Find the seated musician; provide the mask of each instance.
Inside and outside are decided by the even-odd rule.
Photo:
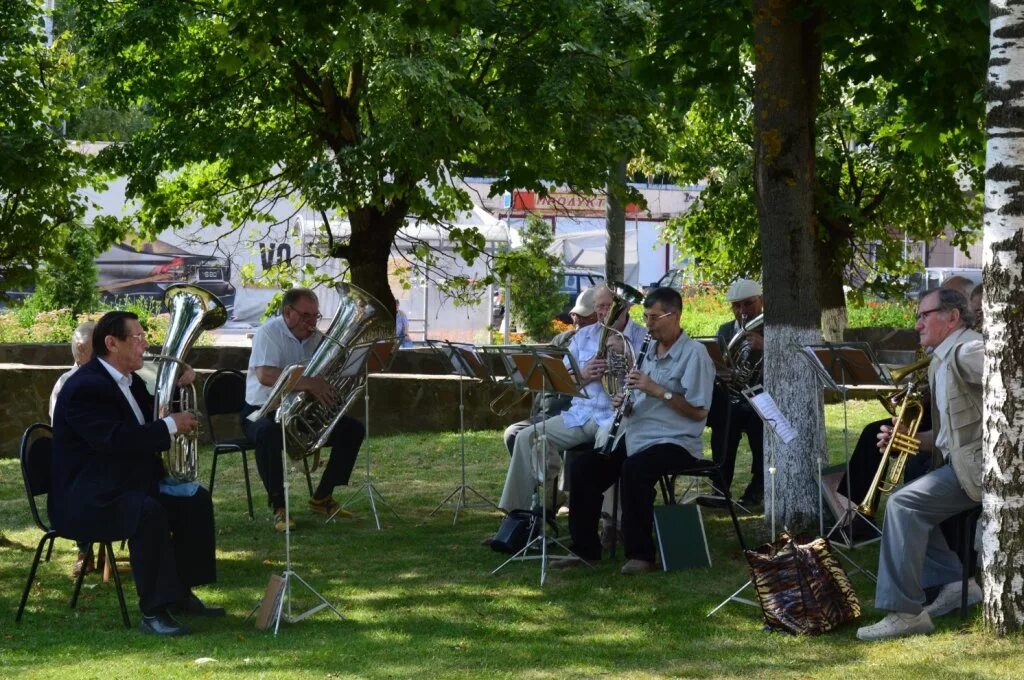
[[[575,305],[569,312],[573,324],[573,328],[558,334],[548,344],[560,349],[568,347],[572,339],[579,330],[598,321],[598,316],[594,309],[594,302],[596,287],[588,287],[578,295]],[[516,422],[506,428],[503,437],[510,456],[513,452],[516,434],[530,425],[560,413],[569,407],[571,402],[571,397],[553,394],[546,396],[541,404],[539,399],[534,403],[533,412],[530,418]]]
[[[253,338],[246,382],[246,405],[241,413],[241,423],[246,436],[254,443],[258,472],[266,490],[274,513],[274,526],[277,531],[285,531],[285,506],[282,455],[283,444],[281,427],[272,413],[252,422],[248,417],[266,402],[277,379],[289,365],[308,363],[323,337],[315,327],[320,318],[318,297],[310,289],[294,288],[284,292],[281,313],[260,326]],[[352,417],[342,416],[331,433],[329,441],[331,452],[320,481],[308,505],[311,512],[327,516],[352,517],[350,512],[340,509],[332,494],[336,486],[348,484],[365,432],[363,425]],[[302,376],[294,389],[307,392],[328,406],[332,405],[336,396],[328,382],[321,376]],[[289,528],[294,528],[294,520],[289,517]]]
[[[939,523],[981,504],[983,343],[981,335],[970,329],[971,318],[967,299],[958,290],[936,289],[921,295],[916,326],[922,346],[932,352],[929,376],[933,429],[918,434],[921,451],[942,459],[942,465],[898,489],[888,500],[884,520],[874,607],[890,612],[878,623],[858,629],[857,637],[862,640],[879,640],[915,634],[930,633],[934,628],[932,619],[960,606],[962,563],[941,533]],[[973,604],[981,600],[981,590],[973,579],[969,580],[968,603]],[[935,600],[925,607],[925,587],[942,586]],[[885,427],[878,445],[884,447],[891,435],[891,427]]]
[[[52,424],[57,397],[66,381],[83,365],[92,359],[92,334],[96,324],[95,321],[88,321],[78,325],[72,335],[70,343],[74,364],[69,370],[59,376],[52,389],[49,402],[49,416]],[[94,562],[90,542],[78,542],[78,555],[72,569],[72,576],[77,578],[82,571],[91,572],[94,567]]]
[[[569,350],[582,371],[581,381],[585,384],[586,397],[573,397],[570,408],[562,413],[525,428],[517,434],[503,491],[498,506],[506,512],[531,509],[534,492],[540,482],[542,464],[546,466],[546,478],[550,483],[557,479],[561,465],[559,452],[593,441],[600,428],[610,423],[613,414],[609,398],[602,387],[601,378],[609,363],[599,356],[598,349],[602,334],[602,324],[594,323],[577,332],[570,343]],[[630,341],[635,351],[639,350],[645,334],[643,328],[628,319],[628,308],[613,323]],[[594,310],[600,319],[606,319],[613,306],[613,295],[606,286],[598,286],[594,294]],[[543,433],[547,439],[547,460],[543,461],[539,437]],[[491,542],[489,538],[484,540],[484,544]]]
[[[628,576],[655,570],[655,548],[652,536],[655,485],[661,476],[681,471],[696,465],[702,456],[702,436],[711,402],[715,367],[705,348],[680,329],[681,296],[672,288],[657,288],[644,301],[646,326],[657,346],[650,346],[643,365],[629,374],[627,384],[634,390],[631,414],[623,418],[624,436],[608,457],[597,451],[578,456],[570,468],[571,486],[569,526],[575,555],[552,562],[552,568],[569,568],[600,560],[602,555],[598,527],[603,491],[617,480],[621,482],[622,520],[626,562],[620,571]],[[617,408],[623,397],[617,396],[614,403]]]
[[[53,416],[53,469],[48,511],[55,529],[64,535],[87,543],[128,539],[132,572],[143,617],[139,625],[143,632],[162,635],[185,635],[189,630],[175,620],[173,613],[223,616],[224,609],[206,607],[190,588],[215,581],[216,573],[213,507],[209,493],[196,483],[169,487],[160,483],[165,474],[159,453],[170,448],[174,434],[191,432],[198,424],[194,413],[178,412],[154,422],[154,400],[135,371],[141,369],[147,340],[136,314],[116,311],[105,314],[96,324],[92,341],[94,358],[76,371],[60,390]],[[194,372],[187,366],[178,384],[187,385],[194,381]]]
[[[739,391],[760,382],[762,373],[758,370],[743,384],[716,383],[707,424],[711,430],[712,459],[721,466],[723,483],[731,487],[740,438],[745,434],[752,454],[751,479],[739,500],[740,505],[750,507],[762,504],[764,488],[763,438],[763,421]],[[740,278],[733,282],[727,291],[726,298],[730,303],[734,318],[719,327],[716,336],[720,348],[725,356],[731,340],[743,329],[744,325],[763,312],[762,286],[755,281]],[[743,339],[750,344],[749,360],[756,363],[763,350],[763,336],[758,332],[751,332]],[[715,495],[700,497],[700,504],[712,507],[724,507],[725,499],[722,490],[716,490]]]

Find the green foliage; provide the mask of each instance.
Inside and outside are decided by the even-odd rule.
[[[90,230],[79,226],[71,231],[65,245],[66,249],[64,261],[45,267],[39,274],[36,290],[26,302],[26,307],[40,311],[47,310],[68,309],[75,316],[96,310],[99,306],[99,296],[97,288],[98,270],[95,260],[98,253],[94,236]]]
[[[276,221],[271,211],[283,196],[352,227],[350,233],[332,233],[324,219],[323,254],[348,260],[352,282],[388,303],[387,259],[394,236],[409,213],[432,225],[448,222],[472,203],[465,189],[452,179],[487,171],[500,177],[492,192],[523,188],[545,191],[544,180],[586,190],[604,187],[611,153],[634,153],[654,140],[648,120],[652,96],[624,74],[623,55],[644,42],[653,18],[647,3],[636,0],[571,0],[553,3],[313,3],[273,0],[218,4],[216,10],[192,2],[74,0],[77,37],[94,71],[103,74],[106,102],[121,111],[142,107],[153,124],[135,133],[129,144],[107,148],[101,157],[105,167],[128,177],[127,198],[139,201],[135,222],[148,236],[195,220],[207,224]],[[479,257],[478,239],[469,231],[452,235],[460,257]]]
[[[117,310],[130,311],[137,315],[146,333],[149,344],[159,346],[163,344],[169,325],[169,315],[161,312],[159,302],[150,298],[138,297],[124,297],[110,304],[104,303],[97,310],[77,315],[67,308],[40,310],[28,304],[12,310],[0,313],[0,343],[67,343],[76,327],[86,321],[99,319],[106,311]],[[196,345],[208,345],[214,343],[209,333],[203,333],[197,341]]]
[[[86,201],[75,192],[85,185],[84,159],[61,138],[61,123],[77,104],[76,60],[60,40],[51,48],[47,47],[39,29],[40,3],[30,0],[13,0],[4,4],[0,16],[0,277],[6,290],[22,289],[33,282],[35,266],[40,262],[56,260],[62,252],[64,241],[72,226],[84,214]]]
[[[917,305],[910,300],[894,301],[868,300],[863,302],[850,303],[847,308],[849,327],[853,328],[868,327],[882,327],[902,329],[913,328],[916,322]]]
[[[564,270],[560,258],[546,251],[553,241],[553,231],[549,222],[531,214],[526,220],[522,233],[523,242],[521,247],[501,255],[496,259],[495,270],[500,279],[508,278],[510,282],[511,304],[511,314],[521,329],[535,342],[546,342],[554,335],[553,326],[554,317],[559,314],[566,302],[564,294],[559,292]]]

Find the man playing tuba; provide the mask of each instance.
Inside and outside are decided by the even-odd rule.
[[[192,586],[212,583],[216,580],[215,541],[212,500],[206,489],[194,484],[170,494],[160,483],[165,474],[159,453],[168,449],[175,434],[192,432],[198,423],[194,414],[181,411],[154,421],[154,400],[135,371],[141,369],[148,342],[135,313],[115,311],[106,313],[96,324],[92,341],[94,358],[72,374],[59,392],[53,415],[53,466],[49,510],[54,527],[61,535],[88,543],[128,539],[132,572],[143,617],[139,626],[144,633],[174,636],[188,633],[188,629],[175,620],[173,612],[211,616],[224,615],[224,609],[206,607],[191,591]],[[196,374],[186,366],[178,385],[191,385]]]
[[[950,549],[939,527],[942,521],[980,505],[982,454],[982,380],[984,349],[982,335],[970,329],[972,319],[966,297],[956,289],[933,289],[920,297],[916,327],[922,347],[932,352],[928,373],[933,430],[917,433],[921,451],[940,455],[943,465],[903,486],[890,496],[885,511],[874,606],[889,612],[880,622],[858,629],[857,637],[868,642],[933,631],[932,617],[950,612],[961,604],[961,559]],[[968,587],[968,604],[981,601],[980,586],[971,578]],[[935,600],[925,607],[925,587],[942,586]],[[883,449],[891,436],[891,428],[883,428],[878,447]]]
[[[265,322],[254,334],[246,381],[246,404],[241,414],[241,423],[246,436],[255,443],[255,454],[259,474],[268,494],[274,513],[275,530],[285,531],[285,507],[282,457],[283,442],[281,427],[271,414],[252,422],[247,416],[260,408],[270,396],[274,385],[284,369],[291,365],[308,363],[322,338],[315,325],[320,318],[318,298],[312,290],[294,287],[284,293],[281,314]],[[309,502],[310,512],[329,516],[350,517],[351,513],[340,508],[332,496],[335,486],[348,484],[366,430],[360,422],[348,416],[342,416],[330,434],[331,455],[327,462],[319,484]],[[303,376],[294,389],[306,392],[325,404],[331,405],[336,397],[329,383],[322,376]]]
[[[723,483],[730,486],[733,478],[737,451],[742,434],[746,434],[752,454],[751,481],[744,491],[739,502],[748,507],[760,504],[763,499],[764,478],[763,461],[763,422],[741,393],[742,388],[757,384],[761,379],[760,360],[763,350],[763,336],[758,332],[744,333],[744,326],[763,313],[762,285],[755,281],[741,278],[734,281],[728,289],[726,297],[731,306],[734,318],[719,327],[716,337],[723,355],[728,355],[731,343],[734,356],[729,357],[732,374],[728,382],[717,382],[707,424],[711,430],[711,447],[714,461],[721,466]],[[724,497],[719,489],[716,495],[701,498],[701,503],[713,507],[724,507]]]

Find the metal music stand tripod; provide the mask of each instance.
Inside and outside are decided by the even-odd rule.
[[[286,429],[288,424],[280,408],[280,404],[269,402],[248,417],[254,421],[273,411],[282,431],[282,471],[284,499],[285,545],[285,569],[281,575],[282,581],[270,620],[273,621],[274,634],[277,634],[282,620],[291,623],[296,623],[326,608],[331,610],[342,621],[345,617],[325,597],[316,590],[292,568],[290,530],[290,503],[289,499],[290,481],[290,469],[287,448],[288,437]],[[320,601],[310,609],[295,615],[292,610],[292,581],[296,581],[316,597]],[[289,386],[279,393],[283,395],[292,391],[295,385],[302,376],[304,365],[297,364],[286,367],[277,381]],[[263,603],[258,603],[246,619],[250,618]],[[274,394],[278,393],[276,384]]]
[[[576,397],[586,396],[577,377],[582,374],[573,356],[565,349],[552,348],[500,347],[492,350],[503,355],[510,376],[522,376],[522,382],[513,379],[513,384],[519,384],[520,391],[534,393],[542,402],[549,393]],[[525,546],[492,571],[496,573],[512,562],[539,558],[541,562],[540,585],[545,585],[549,555],[548,550],[549,543],[557,545],[569,555],[575,554],[557,538],[547,536],[548,483],[547,476],[548,445],[545,423],[543,419],[536,427],[538,444],[533,451],[540,453],[541,514],[539,531]],[[531,555],[530,551],[539,543],[540,555]]]
[[[497,505],[466,483],[466,467],[464,409],[464,383],[467,378],[473,382],[480,383],[491,379],[490,374],[473,345],[456,345],[447,340],[443,341],[427,340],[427,344],[452,367],[459,383],[460,456],[461,476],[461,483],[432,510],[428,516],[432,516],[449,501],[453,501],[454,507],[453,526],[457,523],[460,509],[474,507],[467,501],[467,491],[479,498],[484,504],[476,504],[475,507],[492,507],[499,510]]]
[[[364,419],[365,436],[360,450],[365,462],[365,478],[359,487],[326,519],[325,523],[334,520],[339,511],[350,505],[365,491],[377,530],[382,530],[377,507],[378,503],[387,508],[398,518],[398,513],[388,504],[373,482],[371,469],[370,424],[370,401],[369,378],[371,373],[385,372],[392,361],[398,338],[387,339],[353,346],[342,370],[341,376],[353,376],[363,373]]]

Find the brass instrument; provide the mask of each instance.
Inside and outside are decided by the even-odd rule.
[[[722,357],[730,371],[731,377],[727,385],[729,392],[737,396],[741,396],[743,390],[757,384],[761,378],[763,367],[763,352],[754,350],[749,338],[752,333],[763,333],[763,313],[748,321],[745,316],[741,318],[741,329],[732,337]]]
[[[322,377],[332,386],[335,400],[332,406],[325,405],[306,392],[290,391],[295,381],[290,371],[283,371],[266,403],[271,404],[281,400],[279,415],[285,424],[285,431],[289,439],[287,448],[289,457],[298,461],[318,451],[327,441],[335,425],[365,389],[366,373],[363,362],[373,360],[373,355],[363,357],[359,352],[371,352],[375,341],[392,340],[391,351],[397,344],[394,317],[372,296],[352,284],[338,284],[339,307],[331,324],[302,373],[303,377]]]
[[[183,359],[202,331],[217,328],[227,321],[227,310],[215,295],[199,287],[183,284],[176,284],[167,288],[162,301],[170,311],[170,323],[161,354],[148,357],[159,362],[154,397],[154,419],[159,420],[174,412],[195,411],[198,403],[195,384],[177,388],[181,367],[185,365]],[[197,476],[199,428],[187,433],[177,433],[172,439],[170,449],[162,454],[163,465],[168,475],[179,482],[193,482]]]
[[[602,385],[610,397],[624,391],[625,377],[632,370],[635,363],[632,347],[625,336],[612,326],[620,315],[626,311],[630,305],[643,303],[644,296],[639,291],[621,282],[609,282],[607,286],[613,297],[612,307],[601,324],[596,358],[605,359],[608,367],[601,378]],[[609,350],[607,346],[609,333],[614,333],[622,339],[623,351]]]
[[[893,411],[892,404],[898,403],[895,414],[895,420],[890,439],[883,452],[882,457],[871,484],[863,500],[857,507],[857,513],[870,517],[876,514],[882,494],[889,494],[902,483],[905,467],[909,456],[918,454],[921,441],[915,437],[925,413],[925,403],[916,381],[911,381],[887,406]],[[929,355],[911,364],[891,370],[890,374],[894,382],[898,382],[918,371],[927,369],[931,359]]]

